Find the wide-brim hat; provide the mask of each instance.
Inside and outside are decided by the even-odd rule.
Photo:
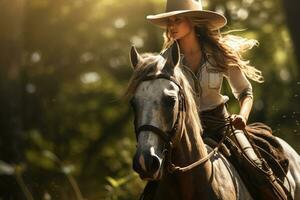
[[[172,16],[185,16],[189,18],[197,24],[200,24],[205,25],[210,28],[210,29],[215,30],[219,29],[226,25],[227,21],[225,17],[225,16],[216,12],[207,10],[203,10],[202,6],[201,1],[189,0],[167,0],[166,8],[166,12],[154,15],[149,15],[146,17],[150,22],[163,28],[167,27],[168,18]]]

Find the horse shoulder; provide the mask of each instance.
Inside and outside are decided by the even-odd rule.
[[[219,197],[220,199],[233,200],[252,200],[252,198],[246,187],[235,168],[234,167],[221,153],[217,153],[216,155],[211,158],[212,168],[212,183],[214,190]],[[211,147],[207,147],[209,152],[211,151]]]

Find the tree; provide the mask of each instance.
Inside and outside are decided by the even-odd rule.
[[[300,28],[298,19],[299,19],[300,2],[297,0],[283,0],[282,2],[285,13],[287,24],[288,27],[290,31],[290,34],[292,38],[294,46],[295,51],[295,55],[299,66],[300,66],[300,36],[299,38],[300,32]],[[299,78],[300,76],[300,69],[299,71]]]
[[[21,141],[23,131],[22,124],[22,87],[21,76],[20,74],[22,62],[23,26],[24,12],[25,0],[16,0],[10,1],[6,0],[1,2],[0,9],[1,16],[0,19],[0,25],[1,29],[0,34],[0,95],[1,93],[0,102],[0,125],[1,129],[0,140],[0,159],[8,163],[19,163],[23,158],[23,151],[21,147]],[[0,196],[5,199],[16,198],[18,199],[18,192],[16,192],[18,187],[13,177],[3,175],[0,179],[1,188],[4,191],[0,191]]]

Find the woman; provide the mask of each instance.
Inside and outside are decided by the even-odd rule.
[[[264,194],[270,193],[273,199],[285,199],[284,187],[275,181],[272,171],[256,153],[247,138],[251,135],[252,140],[258,137],[251,134],[244,135],[244,131],[246,128],[252,132],[256,131],[261,135],[264,129],[264,139],[269,138],[267,142],[271,143],[269,152],[274,151],[272,145],[278,147],[275,151],[282,152],[282,148],[274,138],[269,133],[270,130],[264,125],[250,127],[246,126],[253,102],[253,95],[251,85],[247,78],[257,82],[263,82],[263,78],[261,72],[242,59],[240,53],[250,49],[257,44],[257,40],[251,40],[231,35],[227,35],[223,37],[220,33],[220,29],[226,25],[226,18],[222,15],[211,11],[203,10],[201,3],[193,0],[168,0],[165,13],[147,16],[147,19],[152,23],[165,29],[165,42],[163,47],[162,56],[164,56],[164,49],[166,49],[175,41],[179,43],[181,54],[181,66],[195,93],[195,101],[198,106],[199,113],[204,130],[204,137],[212,138],[218,142],[223,138],[228,117],[235,130],[232,137],[237,145],[242,149],[250,163],[256,165],[255,169],[263,169],[268,172],[269,176],[260,175],[247,164],[241,164],[239,155],[234,151],[231,153],[237,155],[230,159],[249,173],[241,173],[245,181],[255,185],[250,186],[251,193],[255,198],[257,192]],[[233,94],[240,104],[240,111],[236,114],[229,115],[225,105],[229,98],[221,94],[221,88],[224,76],[226,78],[232,90]],[[288,161],[283,157],[277,157],[283,167],[287,170]],[[252,186],[257,188],[252,191]],[[285,177],[284,173],[281,178]],[[260,180],[262,184],[258,184]],[[280,177],[277,172],[276,175]]]
[[[224,123],[229,115],[226,109],[225,105],[229,98],[221,94],[221,89],[223,77],[227,79],[234,95],[240,103],[240,113],[231,115],[231,122],[235,129],[240,130],[244,130],[253,104],[253,96],[251,84],[247,79],[248,78],[258,82],[263,82],[263,78],[260,71],[249,65],[249,62],[242,60],[240,53],[251,48],[258,43],[256,40],[250,40],[230,35],[223,37],[218,30],[226,25],[226,18],[222,15],[215,12],[202,10],[201,2],[191,0],[167,0],[166,13],[155,15],[147,16],[147,19],[154,24],[166,29],[165,34],[165,38],[164,49],[168,48],[176,40],[180,46],[181,56],[181,66],[195,93],[195,101],[198,106],[201,120],[203,124],[204,132],[204,137],[209,137],[220,142],[224,132],[224,128],[219,128],[220,121]],[[243,131],[235,131],[235,135],[238,143],[244,150],[247,156],[259,166],[261,165],[261,161],[256,155]]]

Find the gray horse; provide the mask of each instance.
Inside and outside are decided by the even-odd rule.
[[[228,200],[243,199],[241,200],[253,199],[239,175],[232,164],[221,154],[205,145],[201,137],[202,129],[196,106],[193,98],[193,94],[188,82],[181,70],[179,66],[180,56],[178,46],[174,44],[168,51],[168,58],[164,58],[160,55],[150,54],[139,55],[134,46],[131,50],[130,57],[134,72],[128,87],[127,93],[131,98],[131,104],[134,110],[135,118],[135,124],[137,139],[137,148],[133,163],[133,167],[143,180],[159,180],[156,185],[156,189],[152,191],[151,199],[171,199],[178,200],[213,199],[221,199]],[[277,138],[284,150],[284,152],[290,162],[287,177],[285,184],[286,188],[290,190],[293,198],[300,200],[300,160],[299,156],[291,146],[281,139]]]

